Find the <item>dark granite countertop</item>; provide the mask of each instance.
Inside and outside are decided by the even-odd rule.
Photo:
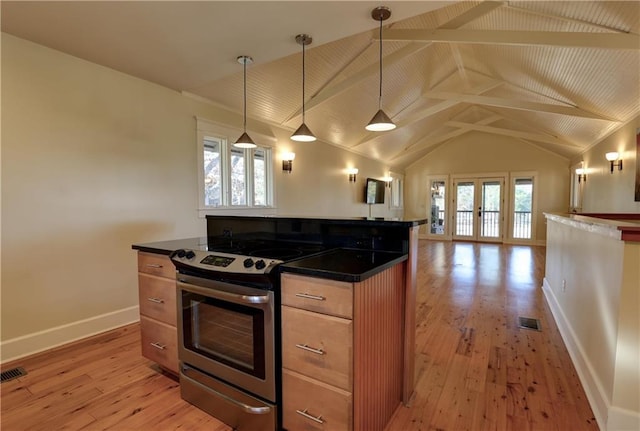
[[[427,223],[429,219],[410,219],[396,218],[374,217],[316,217],[288,215],[260,215],[258,216],[222,216],[227,219],[248,220],[273,220],[291,222],[298,222],[302,221],[319,223],[332,225],[349,225],[372,226],[383,226],[412,227]],[[208,215],[207,219],[212,218],[212,220],[221,216]]]
[[[207,251],[207,237],[201,237],[199,238],[192,238],[172,240],[154,242],[150,243],[134,244],[132,245],[132,249],[157,254],[169,255],[172,251],[180,249],[200,250]]]
[[[350,282],[358,282],[363,281],[382,271],[408,259],[408,254],[391,252],[349,249],[337,249],[313,256],[285,263],[280,266],[281,271],[314,277]]]

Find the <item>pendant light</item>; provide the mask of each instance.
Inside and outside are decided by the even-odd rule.
[[[312,44],[312,38],[306,34],[298,34],[295,39],[298,44],[302,46],[302,125],[295,131],[291,137],[292,140],[302,142],[311,142],[316,140],[316,138],[305,123],[305,46]]]
[[[243,65],[243,133],[233,145],[234,147],[241,148],[256,148],[257,146],[251,138],[246,131],[246,121],[247,117],[246,110],[246,70],[247,64],[251,64],[254,60],[249,56],[237,56],[237,62]]]
[[[379,109],[365,128],[370,131],[386,131],[395,129],[397,127],[382,109],[381,105],[382,95],[382,22],[388,19],[391,15],[390,9],[384,6],[380,6],[374,9],[373,8],[371,15],[373,19],[380,22],[379,33]]]

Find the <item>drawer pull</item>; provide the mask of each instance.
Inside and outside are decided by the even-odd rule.
[[[151,342],[150,345],[160,350],[165,350],[166,348],[166,346],[157,342]]]
[[[296,347],[313,353],[321,355],[323,355],[326,353],[321,349],[317,349],[307,346],[309,345],[303,344],[296,344]]]
[[[322,296],[318,296],[305,293],[298,293],[294,295],[297,297],[322,301],[326,300],[326,298]]]
[[[147,297],[147,300],[154,303],[159,304],[163,304],[164,302],[164,300],[160,298],[151,297]]]
[[[303,410],[296,410],[296,412],[306,418],[316,422],[320,424],[323,424],[324,422],[321,415],[316,417],[311,415],[307,413],[307,409]]]
[[[146,264],[147,267],[156,268],[163,268],[163,265],[157,264]]]

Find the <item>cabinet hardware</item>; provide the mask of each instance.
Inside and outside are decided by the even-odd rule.
[[[308,419],[312,420],[320,424],[323,424],[324,422],[321,415],[316,417],[309,414],[307,412],[308,409],[304,409],[306,410],[296,410],[296,414],[297,413]]]
[[[151,342],[150,345],[160,350],[165,350],[166,348],[166,346],[157,342]]]
[[[147,300],[151,302],[159,304],[163,304],[164,302],[164,300],[160,298],[148,297]]]
[[[298,297],[309,299],[317,300],[322,301],[326,300],[326,298],[322,296],[318,296],[305,293],[296,293],[295,296]]]
[[[146,264],[147,267],[156,268],[163,268],[163,265],[157,264]]]
[[[313,353],[321,355],[323,355],[326,353],[321,349],[317,349],[307,346],[309,345],[303,344],[296,344],[296,347]]]

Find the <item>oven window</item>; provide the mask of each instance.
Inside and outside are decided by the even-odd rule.
[[[218,300],[191,293],[183,292],[183,302],[185,306],[183,310],[183,336],[185,347],[202,355],[236,369],[260,378],[265,378],[265,365],[264,314],[262,310]]]

